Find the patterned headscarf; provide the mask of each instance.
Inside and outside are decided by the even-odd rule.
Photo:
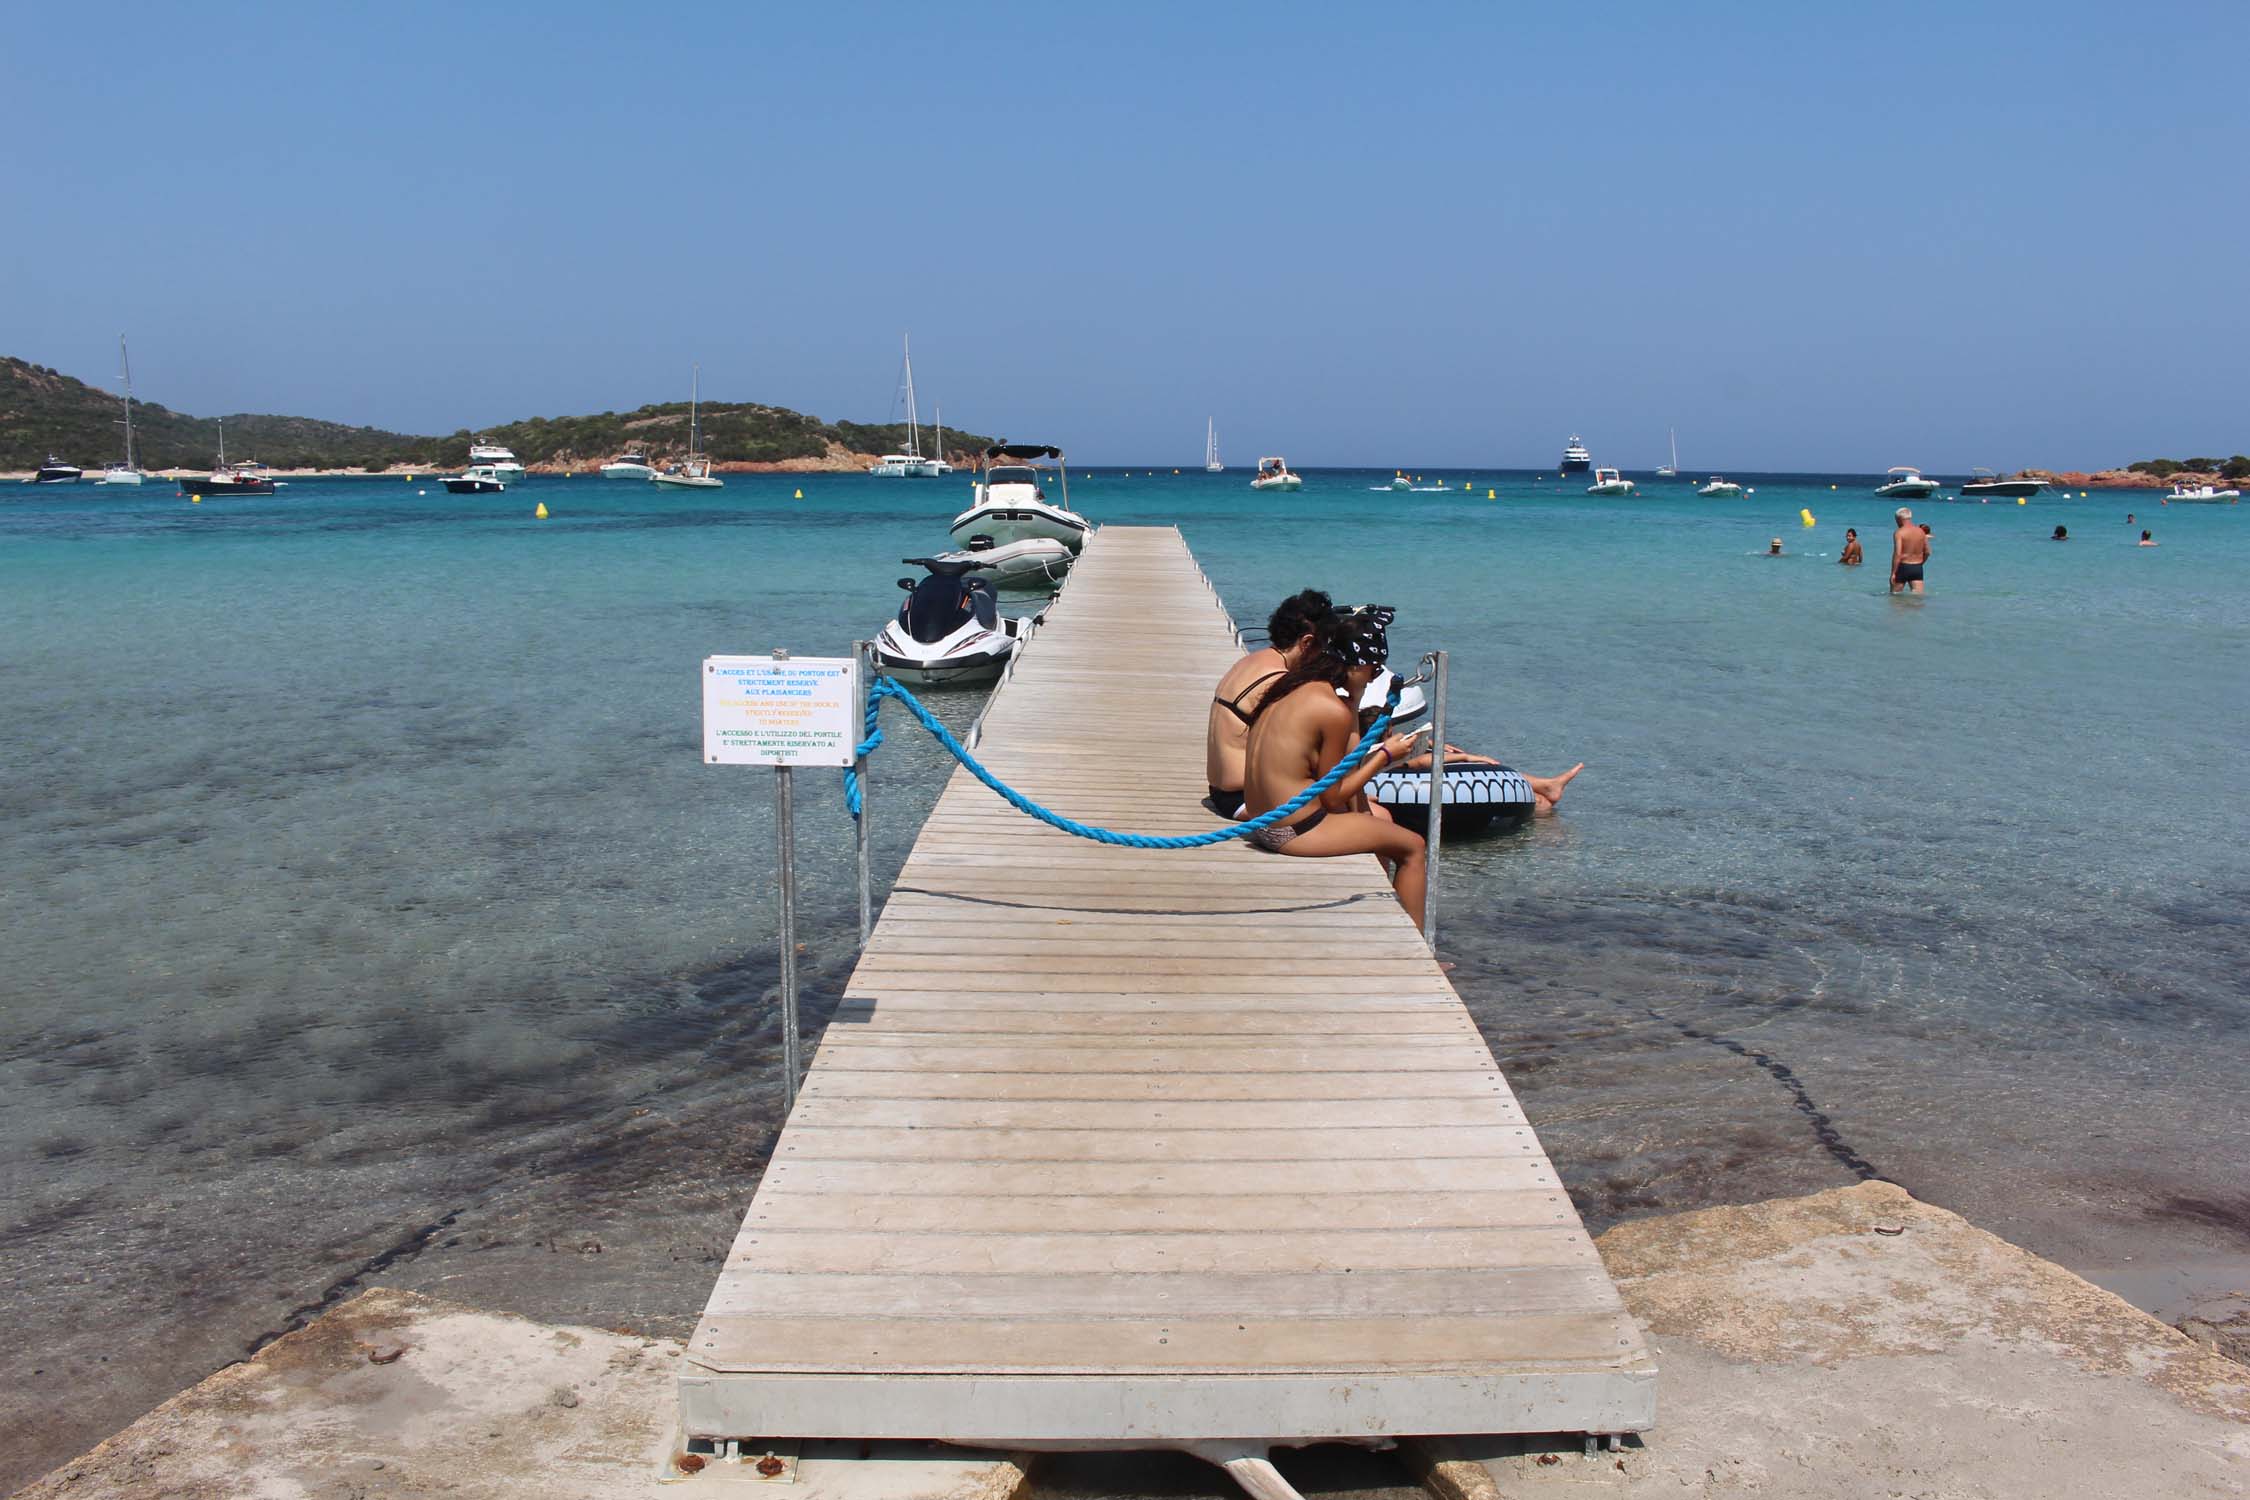
[[[1348,665],[1382,667],[1386,664],[1388,653],[1387,628],[1396,616],[1396,608],[1380,605],[1362,605],[1339,612],[1338,618],[1341,634],[1339,653]]]

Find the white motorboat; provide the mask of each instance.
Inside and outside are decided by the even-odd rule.
[[[1655,474],[1660,478],[1676,478],[1678,474],[1676,437],[1676,428],[1668,429],[1670,440],[1670,463],[1657,469]]]
[[[481,464],[469,466],[462,475],[442,477],[441,482],[448,493],[494,494],[505,492],[508,482],[494,465]]]
[[[981,561],[934,558],[905,558],[906,563],[926,569],[923,578],[901,577],[897,584],[909,594],[896,616],[876,637],[874,649],[878,667],[909,685],[946,686],[987,682],[998,676],[1039,617],[1005,618],[999,614],[997,595]]]
[[[1257,472],[1250,485],[1254,490],[1280,490],[1293,491],[1302,488],[1302,478],[1288,469],[1285,459],[1278,455],[1259,458]]]
[[[951,466],[923,456],[919,448],[918,422],[911,362],[910,340],[903,338],[905,399],[909,430],[904,452],[883,455],[867,472],[878,477],[939,477],[950,471]]]
[[[1890,477],[1873,491],[1877,496],[1885,498],[1925,499],[1938,490],[1940,482],[1924,477],[1914,466],[1895,466],[1886,471]]]
[[[600,476],[607,479],[649,480],[655,477],[657,470],[641,451],[635,450],[620,455],[600,468]]]
[[[1077,556],[1065,543],[1044,537],[1028,537],[1001,545],[985,534],[969,537],[966,549],[937,555],[941,563],[978,563],[996,587],[1005,590],[1047,589],[1060,585]]]
[[[1215,418],[1207,418],[1207,434],[1205,471],[1212,473],[1223,472],[1225,467],[1221,459],[1215,433]]]
[[[1595,482],[1585,492],[1591,496],[1620,497],[1634,495],[1636,487],[1633,482],[1623,478],[1618,470],[1610,468],[1600,468],[1595,471]]]
[[[987,448],[973,491],[973,504],[952,521],[949,533],[961,543],[978,534],[991,537],[995,546],[1028,538],[1045,538],[1061,542],[1076,554],[1092,530],[1089,522],[1069,507],[1066,462],[1059,447],[1000,443]],[[1041,481],[1051,473],[1060,479],[1060,502],[1050,501]],[[1039,460],[1051,460],[1058,466],[1052,470],[1040,467]]]
[[[2176,481],[2165,498],[2169,502],[2192,503],[2219,503],[2239,501],[2240,491],[2232,488],[2219,489],[2209,484],[2190,486]]]
[[[700,453],[699,420],[699,364],[694,366],[691,376],[691,425],[689,450],[686,460],[649,475],[651,482],[660,486],[684,488],[722,488],[724,482],[711,472],[711,462]]]
[[[133,397],[128,354],[123,334],[120,338],[121,366],[121,380],[124,388],[122,425],[125,437],[125,455],[123,462],[107,465],[97,483],[110,486],[141,486],[146,476],[137,463],[132,422]]]
[[[473,442],[469,451],[469,467],[485,466],[493,469],[505,483],[523,478],[526,472],[512,451],[505,446],[478,441]]]
[[[24,482],[38,484],[76,483],[82,477],[83,471],[80,467],[69,463],[50,453],[44,463],[39,466],[32,479]]]
[[[1744,493],[1744,487],[1721,476],[1712,476],[1707,482],[1696,490],[1696,494],[1701,497],[1724,498],[1738,498]]]
[[[2002,478],[1989,469],[1975,466],[1972,478],[1960,484],[1960,494],[1963,499],[2027,498],[2038,495],[2045,486],[2045,481],[2026,478]]]
[[[1559,477],[1566,477],[1570,474],[1589,471],[1593,466],[1589,449],[1575,433],[1566,445],[1558,470]]]

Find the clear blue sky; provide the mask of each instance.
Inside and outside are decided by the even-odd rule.
[[[141,394],[192,413],[275,410],[426,432],[682,397],[699,359],[706,393],[873,421],[890,414],[901,330],[913,332],[920,394],[964,427],[1065,444],[1080,460],[1192,461],[1212,413],[1232,462],[1281,451],[1300,464],[1544,465],[1575,430],[1608,462],[1653,464],[1676,423],[1687,468],[2094,465],[2165,453],[2250,451],[2242,356],[2250,344],[2250,119],[2236,87],[2250,52],[2250,4],[914,5],[42,5],[12,0],[0,70],[0,349],[99,382],[115,376],[114,336],[130,333]]]

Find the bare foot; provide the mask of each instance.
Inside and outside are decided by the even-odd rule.
[[[1557,777],[1547,778],[1526,776],[1526,780],[1544,810],[1551,810],[1560,801],[1567,786],[1585,768],[1582,761]]]

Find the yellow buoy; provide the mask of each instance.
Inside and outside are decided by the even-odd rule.
[[[2019,506],[2027,504],[2027,498],[2018,496],[2018,502]]]
[[[1831,490],[1833,491],[1837,489],[1837,485],[1832,483],[1831,486]]]
[[[537,506],[535,512],[535,518],[542,519],[548,518],[548,511],[542,500]]]
[[[202,498],[199,494],[191,496],[191,503],[200,505]]]
[[[1488,489],[1487,496],[1488,500],[1496,499],[1496,493],[1493,489]]]
[[[1814,515],[1808,508],[1801,508],[1800,513],[1802,524],[1807,527],[1813,527],[1816,523]]]
[[[405,477],[406,482],[413,483],[416,477],[413,473],[408,473]]]
[[[805,497],[801,488],[794,491],[793,498],[800,500]]]

